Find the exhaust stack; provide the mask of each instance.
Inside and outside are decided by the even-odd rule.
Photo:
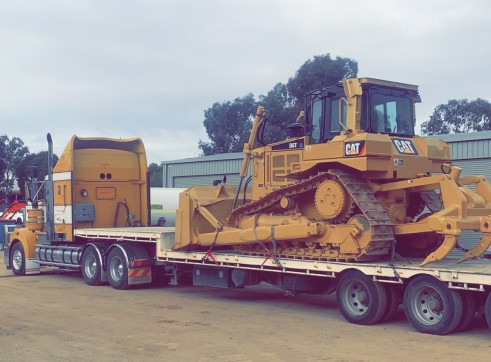
[[[48,169],[47,180],[45,183],[46,212],[46,230],[47,238],[50,242],[54,240],[54,206],[53,183],[53,146],[52,139],[50,133],[47,134],[48,150]]]

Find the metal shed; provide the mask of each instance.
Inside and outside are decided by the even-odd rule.
[[[214,180],[221,179],[227,174],[227,184],[232,185],[237,185],[243,156],[242,152],[221,154],[161,162],[163,169],[163,187],[188,187],[194,185],[211,185]],[[439,138],[450,144],[452,159],[455,164],[463,169],[463,175],[483,175],[491,181],[491,131],[485,131],[481,132],[431,136],[434,138]]]
[[[451,157],[454,164],[462,169],[462,176],[477,175],[484,175],[490,182],[491,178],[491,131],[485,131],[481,132],[454,134],[432,136],[438,138],[448,143],[451,148]],[[479,242],[481,235],[482,234],[470,231],[464,231],[459,238],[459,245],[465,248],[471,248]],[[463,253],[455,249],[451,253],[452,256],[461,256]]]
[[[163,187],[182,188],[186,188],[195,185],[212,185],[214,180],[222,180],[226,175],[228,185],[238,185],[240,177],[240,173],[243,157],[243,152],[236,153],[221,154],[197,157],[171,161],[167,161],[160,163],[163,167]]]
[[[463,169],[463,176],[470,175],[483,175],[491,181],[491,131],[484,131],[481,132],[454,134],[434,136],[450,144],[451,148],[451,156],[453,163]]]

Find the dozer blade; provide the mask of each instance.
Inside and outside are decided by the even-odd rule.
[[[453,235],[445,235],[445,238],[441,246],[436,250],[426,257],[426,258],[420,265],[420,266],[424,266],[429,263],[441,260],[447,256],[454,247],[455,246],[457,241],[457,237]]]
[[[482,236],[480,242],[473,248],[466,253],[458,262],[459,263],[463,262],[463,261],[481,256],[491,245],[491,233],[482,233]]]

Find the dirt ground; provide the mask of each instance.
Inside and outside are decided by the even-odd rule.
[[[326,296],[285,296],[281,290],[262,285],[240,290],[228,290],[200,287],[174,287],[142,288],[126,291],[117,291],[107,286],[95,287],[87,286],[79,273],[52,271],[37,276],[15,277],[5,268],[0,250],[0,361],[151,361],[155,360],[176,361],[432,361],[474,361],[488,359],[491,352],[491,334],[484,320],[477,317],[470,331],[441,337],[421,334],[412,330],[401,309],[395,322],[371,326],[358,326],[347,323],[338,312],[334,295]]]

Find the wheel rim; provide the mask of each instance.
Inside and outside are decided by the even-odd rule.
[[[84,266],[85,274],[90,278],[94,278],[96,274],[97,268],[97,261],[94,254],[90,254],[86,257]]]
[[[429,326],[438,324],[444,316],[444,304],[441,296],[435,289],[426,286],[418,289],[414,295],[411,305],[412,314],[417,318],[420,323]]]
[[[12,264],[15,270],[20,270],[22,267],[23,259],[22,254],[20,250],[16,250],[13,252],[12,259]]]
[[[111,260],[110,265],[110,272],[111,278],[115,281],[119,281],[122,279],[123,275],[123,271],[124,269],[122,260],[118,256],[114,256]]]
[[[351,315],[356,316],[362,316],[368,311],[369,303],[369,294],[367,289],[363,283],[356,281],[354,281],[348,284],[343,294],[342,299],[344,305],[346,309]]]

